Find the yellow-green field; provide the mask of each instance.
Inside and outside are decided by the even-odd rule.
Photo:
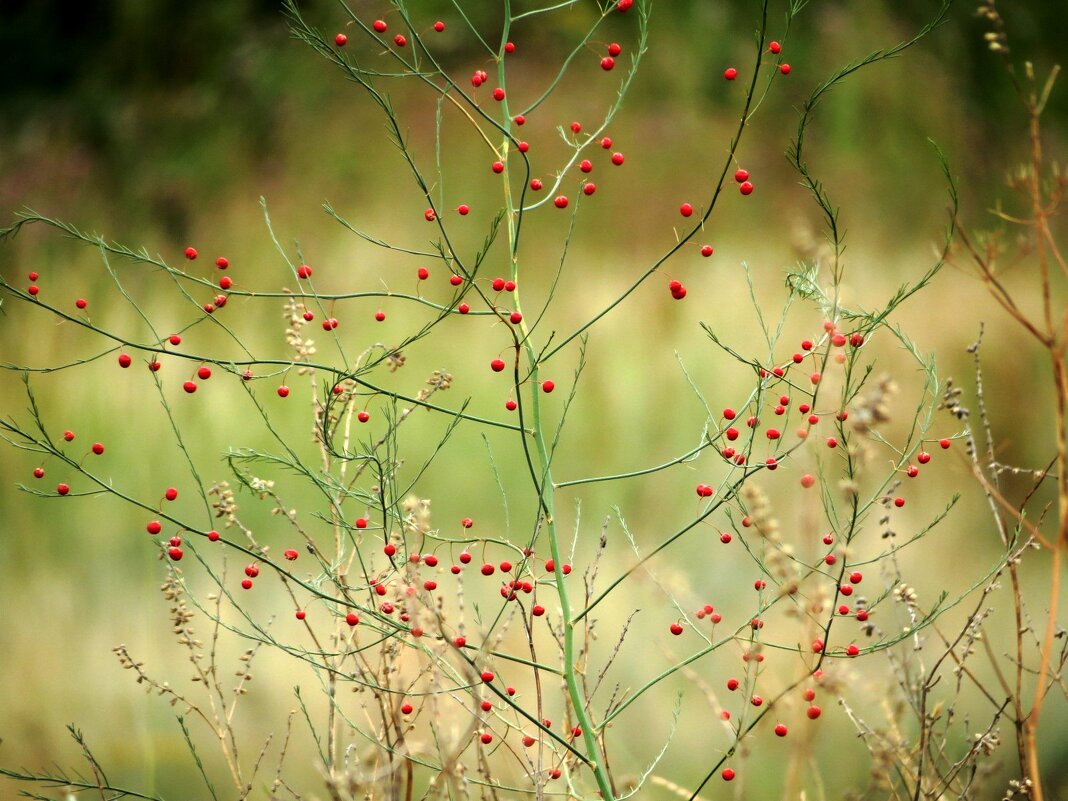
[[[317,292],[417,293],[446,302],[445,265],[363,241],[322,211],[324,201],[359,230],[398,247],[427,250],[432,230],[422,218],[425,202],[367,95],[306,46],[287,37],[283,16],[238,3],[191,12],[100,6],[119,27],[76,80],[35,78],[16,79],[0,95],[0,227],[26,207],[215,281],[214,257],[226,255],[236,289],[275,292],[298,285],[266,226],[260,196],[286,257],[314,265]],[[874,598],[907,580],[922,610],[961,599],[929,627],[886,652],[829,661],[818,726],[790,696],[776,713],[791,730],[784,741],[756,729],[734,785],[712,780],[702,798],[886,798],[871,776],[886,771],[856,734],[862,724],[910,744],[917,726],[895,689],[905,670],[927,669],[977,609],[993,609],[963,677],[947,752],[963,754],[1006,697],[996,671],[1015,677],[1013,595],[1008,581],[985,597],[978,592],[1004,552],[982,487],[971,474],[963,433],[979,425],[973,344],[982,331],[983,394],[998,461],[1040,471],[1055,457],[1053,385],[1046,356],[994,302],[959,243],[930,285],[896,309],[891,320],[938,369],[933,401],[915,360],[885,328],[865,343],[862,359],[899,386],[880,431],[889,443],[906,442],[920,404],[934,405],[950,376],[973,415],[963,422],[937,409],[929,417],[930,464],[895,490],[908,504],[866,514],[848,559],[867,560],[920,531],[959,496],[945,520],[911,546],[866,569],[863,589]],[[789,29],[790,75],[777,78],[751,117],[706,230],[590,330],[582,370],[551,469],[556,482],[637,471],[667,462],[701,444],[710,411],[745,405],[755,374],[714,345],[702,323],[745,358],[767,365],[789,359],[802,339],[823,334],[823,313],[795,299],[770,355],[753,301],[774,330],[788,299],[785,272],[814,257],[829,265],[822,214],[785,159],[805,98],[840,66],[909,38],[938,11],[937,3],[812,3]],[[160,589],[169,565],[144,529],[151,514],[107,495],[54,497],[55,482],[70,481],[73,496],[92,489],[69,467],[5,445],[0,460],[0,768],[85,765],[64,726],[74,723],[115,784],[172,799],[208,799],[167,699],[143,690],[112,652],[122,642],[150,674],[196,696],[187,651],[177,643]],[[973,240],[997,229],[1008,250],[999,273],[1030,314],[1040,310],[1036,262],[1021,229],[988,213],[1030,214],[1004,182],[1029,156],[1026,116],[968,9],[956,9],[946,24],[899,57],[870,66],[831,91],[817,107],[805,141],[810,167],[838,208],[845,240],[841,306],[874,310],[937,263],[949,220],[948,186],[930,137],[944,151],[960,197],[959,223]],[[115,366],[116,348],[75,322],[78,318],[146,342],[151,332],[107,274],[109,265],[161,334],[185,328],[209,295],[198,286],[190,303],[164,272],[112,256],[37,224],[0,243],[0,273],[20,293],[38,271],[41,297],[75,319],[65,321],[8,291],[0,308],[0,364],[23,367],[49,433],[77,432],[64,451],[126,495],[155,508],[166,486],[180,487],[173,514],[214,526],[203,489],[233,477],[224,456],[229,448],[281,449],[238,377],[221,368],[191,396],[181,390],[198,363],[164,357],[159,392],[139,353],[128,371]],[[519,281],[528,325],[553,294],[533,338],[552,349],[620,295],[694,224],[678,215],[682,201],[706,208],[728,157],[746,87],[722,80],[724,66],[751,62],[759,3],[653,4],[648,52],[626,102],[606,132],[627,160],[618,168],[594,147],[596,193],[578,201],[578,174],[565,178],[571,209],[540,208],[524,220]],[[718,539],[739,511],[715,514],[636,573],[597,608],[599,658],[611,651],[632,612],[639,610],[593,711],[599,715],[615,687],[625,694],[703,645],[694,631],[672,638],[667,626],[708,602],[734,623],[753,614],[758,565]],[[731,742],[720,709],[744,713],[723,682],[746,669],[732,644],[692,663],[616,719],[610,755],[622,786],[640,774],[668,737],[679,697],[679,727],[640,799],[686,798]],[[601,589],[700,512],[694,484],[724,482],[731,473],[713,448],[652,475],[561,488],[555,495],[559,531],[574,555],[576,597],[603,530],[609,546],[599,565]],[[515,434],[462,421],[411,492],[430,501],[433,526],[458,539],[460,518],[475,518],[472,534],[525,544],[534,533],[536,499]],[[449,208],[468,202],[472,214],[445,220],[456,252],[474,254],[504,199],[489,148],[452,107],[442,110],[441,173],[435,166],[435,95],[411,81],[384,80],[411,152]],[[301,662],[264,648],[233,719],[248,766],[273,734],[252,798],[293,797],[269,792],[288,720],[293,724],[286,768],[302,798],[326,798],[293,689],[298,684],[315,720],[325,719],[321,681]],[[452,388],[433,396],[442,407],[510,424],[508,379],[486,369],[490,359],[512,353],[504,323],[455,315],[406,351],[402,369],[374,375],[384,389],[413,397],[436,369],[453,374]],[[612,103],[626,55],[611,74],[595,68],[605,39],[634,42],[633,20],[613,20],[522,130],[536,171],[548,182],[570,152],[557,128],[582,119],[589,127]],[[752,479],[767,492],[784,541],[805,561],[818,560],[826,522],[820,493],[839,499],[837,485],[801,490],[801,474],[836,475],[839,454],[816,444],[832,433],[827,416],[793,459]],[[395,343],[433,316],[427,306],[381,295],[324,305],[308,329],[325,364]],[[536,97],[597,14],[592,0],[515,31],[518,49],[509,66],[509,98]],[[276,433],[317,470],[311,398],[329,379],[278,369],[250,385]],[[288,360],[282,300],[235,295],[217,315],[258,359]],[[1068,716],[1059,672],[1039,729],[1047,799],[1068,796]],[[767,626],[792,648],[768,650],[767,697],[795,676],[816,631],[802,614],[775,613]],[[447,430],[447,416],[418,410],[397,429],[403,481],[412,480]],[[497,67],[466,40],[454,6],[432,2],[412,14],[449,19],[441,59],[458,81]],[[333,541],[318,495],[286,470],[256,463],[313,538]],[[1032,549],[1022,559],[1026,639],[1042,637],[1049,603],[1050,553]],[[265,578],[239,600],[281,640],[300,641],[291,600]],[[1020,770],[1009,717],[970,797],[1000,799]],[[562,417],[580,359],[577,338],[539,369],[558,386],[540,402],[549,432]],[[299,540],[270,504],[244,492],[241,516],[277,554]],[[1044,3],[1012,11],[1044,81],[1057,21],[1043,28]],[[221,326],[197,325],[183,337],[190,352],[240,361],[241,349]],[[0,417],[32,425],[22,370],[0,371]],[[1067,158],[1065,86],[1054,86],[1044,138],[1049,163]],[[188,725],[221,798],[236,798],[216,745],[193,715]],[[466,577],[467,625],[502,605],[492,583]],[[248,641],[224,633],[219,646],[220,673],[239,675]],[[1056,492],[1046,481],[1027,509],[1055,532]],[[877,446],[861,480],[866,493],[893,467],[893,452]],[[485,31],[500,30],[498,2],[458,2]],[[321,2],[307,13],[330,37],[345,24],[340,7]],[[372,440],[407,403],[370,399]],[[491,248],[480,278],[509,274],[504,236]],[[1010,504],[1023,503],[1032,479],[1006,472],[1002,491]],[[192,558],[180,565],[201,602],[213,588]],[[836,632],[834,645],[870,642],[852,620]],[[740,197],[731,176],[738,165],[751,172],[757,191]],[[499,647],[522,654],[527,639],[513,623]],[[161,28],[175,31],[167,64],[152,49]],[[832,362],[822,379],[832,395],[844,381],[844,368]],[[228,586],[237,584],[246,560],[238,554],[226,560]],[[459,733],[468,724],[455,704],[440,726]],[[557,677],[545,716],[564,720]],[[785,8],[771,7],[769,34],[781,38]],[[882,632],[907,624],[887,602]],[[937,690],[951,700],[957,676],[948,668]],[[1054,282],[1053,309],[1064,313],[1064,282]],[[199,488],[175,439],[175,426],[201,481]],[[20,785],[0,778],[0,799],[14,798]],[[327,312],[342,322],[332,335],[318,327]],[[665,287],[677,278],[688,296],[675,302]],[[1036,645],[1023,672],[1028,686],[1039,659]],[[533,698],[534,683],[523,673],[518,698]],[[432,277],[420,288],[414,270],[429,262]],[[1031,53],[1011,51],[1018,77]],[[368,64],[385,65],[385,55],[363,48]],[[412,753],[435,754],[432,741],[417,741]],[[790,409],[784,441],[802,424]],[[202,638],[211,630],[202,614],[192,624]],[[368,537],[360,543],[379,558],[381,542]],[[554,286],[571,220],[576,227]],[[192,244],[201,256],[187,265],[181,253]],[[381,3],[353,8],[371,20]],[[26,10],[11,18],[34,33]],[[459,548],[439,547],[445,567]]]

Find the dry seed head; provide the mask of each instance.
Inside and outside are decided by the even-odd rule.
[[[408,496],[402,503],[403,521],[406,532],[425,534],[429,532],[431,528],[430,522],[431,516],[429,507],[431,502],[429,499],[421,499],[415,496]]]
[[[890,420],[890,399],[897,394],[898,388],[896,383],[888,374],[884,374],[867,394],[859,399],[854,412],[851,417],[854,429],[859,433],[864,434],[877,426]]]
[[[741,492],[743,501],[753,527],[761,536],[778,543],[780,538],[778,532],[779,526],[777,520],[772,516],[769,501],[765,493],[752,482],[748,482],[743,487]]]

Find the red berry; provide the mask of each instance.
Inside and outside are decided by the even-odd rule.
[[[774,54],[779,54],[781,51],[781,44],[777,41],[772,41],[769,45],[769,51]]]
[[[87,301],[83,298],[79,298],[75,300],[75,304],[78,309],[85,309],[87,306]]]
[[[608,45],[607,51],[609,55],[614,57],[620,55],[622,48],[618,43],[613,42]]]
[[[543,188],[543,184],[542,180],[538,178],[535,178],[530,181],[530,187],[532,191],[539,191]]]
[[[724,781],[731,781],[735,778],[736,774],[734,770],[730,768],[726,768],[722,771],[721,775]]]
[[[729,81],[735,80],[738,74],[736,68],[730,67],[732,68],[727,68],[724,72],[724,78]]]
[[[515,411],[517,407],[516,401],[512,399],[508,399],[505,403],[506,410],[511,411]]]
[[[280,397],[284,398],[288,396],[290,391],[288,386],[282,385],[277,388],[277,393]]]
[[[505,166],[503,162],[499,161],[494,161],[491,166],[492,171],[497,174],[503,173]]]
[[[436,32],[443,32],[445,29],[445,23],[442,21],[436,21],[433,27]]]
[[[567,207],[569,202],[566,196],[561,195],[554,199],[554,205],[558,208],[562,209]]]
[[[436,218],[436,212],[431,208],[427,208],[424,213],[424,218],[429,222],[433,222]]]
[[[181,339],[180,335],[176,334],[172,334],[169,338],[169,342],[172,346],[176,346],[180,344],[182,340]]]
[[[505,100],[505,91],[499,87],[494,89],[492,95],[494,99],[499,102]]]
[[[30,281],[34,281],[38,280],[39,276],[39,273],[35,271],[31,271],[28,275],[28,277]]]
[[[516,115],[513,119],[517,126],[521,126],[525,124],[526,120],[525,116],[520,114],[521,115]]]
[[[522,320],[522,315],[520,312],[516,311],[510,314],[509,319],[511,323],[515,325],[519,324]]]
[[[917,461],[921,464],[926,464],[930,461],[931,457],[930,453],[924,451],[920,451],[917,455]]]
[[[951,441],[947,438],[944,438],[939,441],[940,448],[945,449],[949,449],[951,445]]]
[[[780,737],[784,737],[787,735],[788,731],[787,727],[783,724],[780,723],[775,726],[774,731],[776,735]]]
[[[753,184],[748,181],[744,181],[739,185],[739,190],[742,195],[749,195],[753,192],[754,188]]]
[[[481,678],[484,683],[492,683],[495,677],[494,673],[488,670],[484,670],[480,675]]]
[[[297,609],[295,613],[296,619],[300,620],[304,620],[306,617],[306,611]]]
[[[822,652],[824,648],[824,643],[821,639],[817,639],[812,642],[811,647],[813,652],[818,653]]]
[[[806,474],[801,477],[800,483],[803,488],[810,488],[815,485],[816,481],[815,477],[810,474]]]
[[[118,357],[118,362],[121,368],[127,368],[131,365],[132,361],[131,357],[125,353],[121,353]]]
[[[807,710],[807,715],[809,719],[814,720],[820,717],[822,711],[820,707],[815,705],[811,705]]]
[[[99,455],[103,454],[105,449],[102,443],[97,442],[92,444],[91,449],[94,454]]]
[[[520,141],[517,145],[517,149],[522,153],[528,152],[530,147],[528,143],[524,141]]]
[[[728,532],[721,532],[720,539],[721,543],[725,544],[729,544],[732,539],[732,535]]]
[[[456,274],[450,275],[450,284],[453,286],[460,286],[463,282],[463,277]]]
[[[297,273],[299,278],[304,279],[310,278],[312,274],[312,269],[309,265],[305,264],[301,264],[298,268]]]
[[[814,690],[810,688],[804,689],[803,696],[804,700],[811,703],[814,699],[816,694]]]
[[[684,217],[690,217],[693,213],[694,210],[692,205],[689,203],[684,203],[680,205],[679,210],[680,214]]]
[[[489,563],[482,564],[481,571],[482,575],[487,576],[492,575],[496,570],[495,566]]]
[[[375,31],[379,33],[385,32],[388,27],[387,23],[383,20],[379,19],[374,21],[372,26]]]
[[[394,38],[394,42],[397,47],[405,47],[407,43],[406,37],[401,34],[397,34]]]
[[[69,493],[70,489],[69,485],[65,483],[59,483],[56,490],[58,495],[66,495]]]
[[[480,741],[484,744],[490,744],[493,740],[493,735],[487,732],[480,735]]]
[[[467,314],[470,310],[470,306],[466,303],[460,303],[457,307],[457,311],[461,314]]]
[[[606,56],[600,60],[600,64],[601,68],[605,71],[610,71],[614,68],[615,64],[615,60],[610,56]]]
[[[32,296],[37,296],[39,292],[39,287],[31,284],[27,289],[27,293]]]
[[[532,616],[539,617],[545,614],[545,608],[540,605],[534,605],[531,610]]]
[[[669,628],[671,633],[676,636],[681,635],[684,630],[683,626],[677,622],[671,624]]]
[[[370,414],[367,412],[362,410],[357,413],[357,418],[360,423],[364,423],[368,422],[370,418]]]
[[[900,508],[905,505],[905,499],[901,497],[896,497],[893,502],[896,507]]]
[[[374,316],[375,320],[381,322],[386,319],[386,315],[384,311],[378,309]]]
[[[146,526],[146,531],[153,536],[159,534],[162,529],[161,523],[157,520],[151,520]]]
[[[219,532],[215,530],[212,530],[208,532],[207,536],[210,541],[214,542],[219,540],[220,536]]]
[[[335,37],[335,45],[339,47],[344,47],[347,43],[347,36],[342,33],[338,33]]]
[[[550,393],[554,390],[555,386],[554,382],[550,380],[545,380],[541,386],[542,390],[546,393]]]
[[[297,559],[299,555],[298,551],[294,549],[286,549],[283,554],[284,558],[289,561],[293,561]]]
[[[391,543],[384,546],[383,551],[386,556],[391,557],[396,554],[397,549],[395,545]]]
[[[859,648],[856,644],[851,644],[847,647],[846,652],[848,656],[853,657],[859,655]]]
[[[418,275],[419,280],[426,280],[429,276],[429,270],[425,267],[419,267],[417,273],[417,277]]]
[[[791,72],[791,68],[789,64],[784,63],[780,65],[779,70],[782,75],[787,75]]]
[[[748,180],[749,176],[749,172],[743,169],[738,169],[735,174],[734,178],[738,183],[742,183]]]
[[[490,364],[491,368],[494,372],[500,372],[504,370],[506,366],[505,362],[501,359],[497,358],[492,360]]]
[[[34,469],[33,474],[35,478],[40,479],[44,477],[45,473],[44,469],[42,467],[38,467]]]
[[[457,207],[457,212],[462,216],[468,215],[470,211],[470,207],[466,204],[462,204]]]
[[[592,171],[594,165],[588,160],[583,160],[579,166],[580,170],[584,173],[588,173]]]
[[[413,710],[413,706],[409,703],[405,703],[400,707],[400,711],[405,715],[411,714]]]
[[[175,561],[181,560],[183,555],[183,551],[178,547],[172,547],[168,549],[168,554],[169,558]]]
[[[176,488],[170,487],[165,492],[164,497],[169,501],[175,501],[178,495],[178,491]]]
[[[624,13],[628,11],[633,5],[633,0],[617,0],[616,8],[619,12]]]
[[[223,270],[227,269],[229,266],[229,262],[227,258],[223,257],[218,257],[215,262],[218,269]]]
[[[192,247],[187,247],[184,252],[186,258],[191,261],[197,259],[198,253],[196,249]]]
[[[368,524],[368,519],[361,517],[356,519],[354,524],[357,529],[362,529],[366,528]]]
[[[763,697],[754,694],[751,698],[751,704],[756,707],[762,706],[763,702]]]
[[[509,41],[505,43],[504,48],[505,53],[510,54],[515,53],[516,47],[514,43]]]
[[[241,581],[241,587],[246,590],[250,590],[253,586],[253,581],[247,578]]]
[[[202,380],[206,380],[210,378],[212,374],[211,370],[207,365],[202,365],[197,372],[198,377]]]
[[[346,615],[346,623],[350,626],[356,626],[359,622],[359,617],[355,612],[351,612]]]
[[[614,165],[618,166],[623,164],[625,159],[623,154],[619,152],[616,152],[612,154],[611,160]]]
[[[704,245],[701,249],[701,255],[704,257],[710,257],[714,252],[713,248],[709,245]]]
[[[911,478],[913,478],[917,476],[919,472],[919,468],[914,465],[908,465],[906,469],[906,475]]]
[[[470,563],[472,560],[472,556],[470,552],[464,551],[459,555],[458,559],[461,563],[466,564]]]

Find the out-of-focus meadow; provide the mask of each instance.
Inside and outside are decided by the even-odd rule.
[[[261,195],[284,248],[296,242],[322,276],[319,291],[415,290],[415,258],[372,247],[322,212],[324,200],[356,227],[386,241],[424,247],[423,205],[375,107],[309,48],[292,39],[273,0],[198,3],[112,2],[20,2],[0,7],[0,226],[24,206],[180,265],[185,246],[198,247],[207,277],[215,255],[227,255],[236,282],[274,291],[293,284],[264,224]],[[738,152],[758,189],[744,201],[729,185],[704,234],[716,254],[668,262],[664,275],[684,281],[690,294],[677,304],[657,280],[639,289],[592,332],[586,366],[554,469],[558,480],[633,470],[664,462],[698,444],[705,415],[692,381],[715,411],[746,397],[752,376],[715,348],[698,324],[704,321],[741,353],[766,356],[742,265],[748,265],[761,306],[773,322],[786,296],[783,271],[810,253],[822,235],[822,217],[783,156],[797,127],[797,108],[817,84],[849,61],[908,38],[937,12],[937,2],[813,2],[797,18],[785,44],[792,70],[764,97]],[[0,688],[0,766],[75,762],[65,723],[82,728],[98,756],[123,782],[183,798],[190,767],[168,705],[142,693],[111,652],[120,641],[157,673],[185,680],[186,657],[173,643],[156,553],[143,542],[145,513],[108,499],[41,499],[17,490],[30,483],[35,457],[6,447],[0,455]],[[972,6],[960,4],[944,26],[901,57],[863,71],[824,98],[807,138],[812,168],[840,209],[847,242],[843,304],[874,308],[934,263],[947,221],[947,187],[929,137],[941,147],[959,184],[962,223],[971,231],[1001,227],[1011,247],[1017,233],[987,213],[994,206],[1025,214],[1003,183],[1027,156],[1027,124],[1000,57],[986,48]],[[562,336],[618,294],[674,241],[679,203],[710,198],[736,124],[742,89],[722,81],[723,68],[750,60],[757,3],[692,1],[655,4],[646,60],[610,133],[627,160],[624,167],[596,166],[597,194],[584,199],[548,328]],[[1001,461],[1041,469],[1053,457],[1048,365],[995,304],[959,254],[926,289],[899,309],[897,323],[975,403],[972,344],[984,324],[985,397]],[[117,372],[111,353],[98,361],[30,379],[44,417],[54,431],[77,428],[80,443],[106,442],[107,472],[133,496],[152,499],[188,473],[144,369]],[[963,499],[933,533],[902,556],[903,570],[928,604],[944,589],[954,597],[979,579],[1001,550],[981,491],[957,448],[936,457],[908,487],[909,503],[893,520],[901,533],[922,527],[959,492]],[[463,430],[419,486],[441,525],[469,514],[497,527],[527,525],[525,501],[505,509],[498,486],[526,480],[518,459],[491,466],[489,453],[506,452],[505,437]],[[49,297],[89,298],[91,319],[136,327],[134,314],[109,281],[98,253],[50,231],[28,229],[0,246],[0,271],[17,286],[32,269]],[[693,513],[694,498],[677,493],[718,469],[710,457],[645,479],[590,485],[581,492],[584,550],[617,506],[644,551]],[[391,386],[413,395],[436,368],[454,373],[454,385],[439,401],[453,409],[470,396],[472,413],[505,420],[502,394],[485,365],[508,340],[448,322],[440,334],[413,346]],[[674,614],[657,587],[745,612],[747,599],[716,597],[730,575],[711,528],[705,541],[682,544],[602,611],[608,641],[635,605],[661,636]],[[169,396],[206,484],[226,477],[225,448],[268,442],[239,397],[208,383],[195,397]],[[7,300],[0,312],[0,363],[36,367],[69,363],[101,352],[75,327]],[[522,129],[547,180],[564,152],[556,127],[604,113],[616,78],[594,68],[576,70]],[[455,244],[472,252],[500,201],[485,151],[447,114],[442,162],[448,197],[472,205],[471,226]],[[590,21],[590,8],[554,14],[555,24],[514,30],[518,50],[509,65],[509,94],[533,97]],[[840,708],[828,702],[822,729],[805,745],[831,799],[866,782],[866,752]],[[1027,0],[1007,10],[1012,62],[1047,73],[1068,33],[1060,4]],[[349,349],[395,340],[427,316],[421,308],[374,299],[336,309]],[[286,660],[269,655],[255,672],[241,722],[251,733],[282,732],[295,678]],[[523,255],[531,297],[543,298],[559,262],[566,220],[549,207],[532,216]],[[238,299],[226,309],[226,321],[264,358],[287,358],[282,309]],[[404,81],[386,82],[414,154],[433,172],[434,96]],[[1052,798],[1067,792],[1068,720],[1062,695],[1049,708],[1042,738]],[[880,364],[901,386],[889,431],[910,422],[923,378],[887,337],[878,343]],[[701,778],[712,708],[685,716],[667,764]],[[146,307],[165,330],[188,321],[170,281],[122,268],[132,292],[155,286]],[[291,406],[278,422],[313,459],[308,383],[291,374]],[[1068,84],[1055,88],[1044,118],[1049,159],[1067,159]],[[707,706],[703,679],[719,687],[734,665],[717,656],[680,679],[685,710]],[[493,67],[457,32],[440,37],[442,63],[460,78]],[[893,667],[874,656],[846,679],[869,685],[865,717],[879,719]],[[629,719],[636,754],[670,727],[672,694]],[[640,684],[663,649],[685,652],[685,644],[659,641],[630,643],[619,682]],[[784,529],[819,529],[819,499],[801,494],[775,513]],[[0,413],[26,421],[27,400],[19,373],[0,373]],[[822,326],[818,311],[796,307],[788,320],[779,357]],[[441,429],[440,420],[417,414],[402,434],[418,462]],[[1032,263],[1005,263],[1004,279],[1034,304]],[[316,2],[306,12],[327,33],[342,29],[344,17],[332,3]],[[488,33],[500,20],[497,0],[460,1]],[[615,553],[603,571],[614,576],[634,559],[619,528],[610,526]],[[561,352],[553,376],[566,394],[578,356]],[[777,777],[782,755],[754,746],[754,762]],[[1010,634],[1009,595],[993,594],[1002,637]],[[932,436],[953,436],[962,428],[944,412],[934,416]],[[419,16],[456,16],[449,3],[419,0]],[[1047,563],[1038,555],[1025,566],[1025,579],[1043,586]],[[572,497],[562,493],[560,508],[569,528],[576,518]],[[986,700],[976,693],[962,714],[986,714]],[[626,19],[612,19],[606,35],[627,36]],[[1016,756],[1003,744],[1000,762],[1009,776]],[[222,336],[203,337],[203,348],[229,348]],[[946,631],[962,620],[963,608],[947,614]],[[359,3],[357,13],[371,19],[376,4]],[[1009,497],[1026,483],[1009,477]],[[319,355],[333,356],[323,335]],[[266,528],[272,518],[249,511]]]

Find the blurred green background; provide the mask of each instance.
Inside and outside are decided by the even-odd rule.
[[[275,291],[290,280],[264,226],[257,199],[265,196],[283,247],[298,241],[325,292],[365,288],[413,292],[415,259],[371,248],[321,213],[324,200],[363,231],[423,247],[422,203],[386,138],[382,117],[357,88],[290,35],[275,0],[194,3],[160,0],[69,3],[25,1],[0,4],[0,210],[7,220],[24,205],[179,264],[186,245],[198,246],[206,278],[215,255],[228,256],[238,285]],[[775,83],[747,130],[738,157],[758,187],[742,204],[730,185],[705,233],[717,252],[710,261],[684,254],[610,316],[590,340],[585,373],[556,476],[625,471],[663,462],[697,443],[705,417],[675,358],[681,360],[713,409],[738,403],[749,390],[749,375],[713,348],[697,323],[706,320],[739,351],[764,357],[740,264],[748,263],[771,319],[784,299],[783,274],[820,235],[820,216],[782,156],[797,126],[797,109],[814,87],[844,63],[907,38],[938,10],[933,2],[814,2],[795,21],[783,51],[793,73]],[[172,643],[159,585],[163,571],[142,541],[143,514],[109,500],[47,501],[17,491],[37,462],[8,448],[0,461],[0,604],[6,621],[0,628],[0,766],[70,764],[78,757],[63,724],[76,722],[121,783],[188,799],[190,768],[165,702],[143,697],[110,652],[120,641],[166,677],[184,678],[184,656]],[[848,244],[844,302],[872,308],[931,265],[946,219],[946,188],[928,136],[944,150],[960,188],[963,223],[972,230],[994,227],[988,208],[1020,209],[1004,180],[1027,157],[1026,120],[1000,57],[986,49],[974,7],[958,3],[944,26],[900,59],[877,65],[832,92],[817,112],[808,143],[812,167],[841,209]],[[597,166],[598,193],[584,202],[550,327],[562,336],[612,298],[674,240],[678,203],[708,201],[736,122],[743,81],[725,88],[721,70],[750,61],[757,4],[676,0],[653,8],[649,52],[611,134],[628,159],[624,169]],[[899,311],[898,322],[974,402],[970,345],[984,322],[987,399],[1000,460],[1039,469],[1053,456],[1047,367],[960,260]],[[136,496],[151,499],[181,471],[152,387],[132,370],[117,376],[111,358],[32,380],[52,430],[73,428],[108,444],[108,470]],[[980,492],[959,459],[936,457],[920,495],[894,522],[902,531],[921,526],[956,492],[965,498],[945,524],[904,561],[922,597],[961,592],[996,559],[998,543]],[[662,641],[673,611],[659,588],[667,585],[688,609],[720,594],[724,608],[747,609],[731,565],[696,541],[680,549],[603,613],[609,643],[632,606],[644,606],[649,636],[624,653],[621,684],[633,686],[648,677],[645,662],[686,644]],[[485,452],[497,452],[504,483],[524,479],[503,438],[466,431],[420,487],[444,525],[469,513],[519,539],[527,532],[522,498],[505,514]],[[90,296],[93,317],[135,330],[138,322],[110,287],[97,255],[48,231],[28,230],[0,247],[0,270],[17,287],[36,269],[45,292]],[[676,505],[666,499],[719,469],[709,458],[644,481],[594,485],[582,494],[584,551],[618,504],[644,550],[693,513],[691,497]],[[484,366],[508,340],[484,330],[473,336],[449,322],[440,336],[419,344],[391,385],[413,394],[433,369],[446,368],[458,379],[442,405],[472,396],[474,412],[500,418],[503,396]],[[603,75],[591,50],[523,130],[542,178],[550,179],[564,151],[554,128],[604,113],[623,67]],[[239,398],[212,384],[190,404],[170,395],[207,482],[226,476],[219,454],[228,446],[266,442]],[[4,363],[44,366],[98,353],[100,347],[54,319],[6,298],[0,323]],[[591,3],[514,32],[518,50],[509,67],[509,98],[533,96],[590,22]],[[465,142],[459,126],[446,128],[444,197],[473,205],[469,228],[449,218],[461,247],[474,250],[496,205],[486,151]],[[676,685],[686,690],[682,730],[660,774],[688,787],[703,775],[711,719],[698,680],[719,685],[735,664],[717,655]],[[828,697],[820,736],[807,739],[810,798],[819,772],[829,799],[867,782],[865,752],[841,710]],[[1068,36],[1064,4],[1029,0],[1005,9],[1013,64],[1047,75]],[[282,727],[294,674],[280,659],[260,669],[241,725],[257,736]],[[465,35],[450,3],[424,0],[413,13],[451,26],[433,45],[462,86],[473,70],[494,68]],[[524,254],[530,298],[542,299],[559,257],[564,224],[548,210],[533,217]],[[383,327],[368,321],[381,299],[345,307],[343,334],[352,353],[377,340],[393,342],[426,312],[391,303]],[[433,100],[410,82],[390,81],[389,91],[424,168],[433,169]],[[240,302],[227,319],[263,357],[286,357],[280,306]],[[649,699],[625,725],[622,762],[644,763],[668,728],[671,694]],[[1068,721],[1061,696],[1048,706],[1044,747],[1053,798],[1068,791]],[[165,330],[187,322],[167,281],[130,270],[127,279]],[[877,657],[843,679],[872,691],[850,701],[876,719],[893,669]],[[915,405],[919,377],[888,338],[873,350],[902,387],[901,416]],[[1049,159],[1067,158],[1068,91],[1053,94],[1044,119]],[[781,794],[783,757],[754,744],[753,763],[767,770],[772,791],[754,782],[741,792],[754,799]],[[784,495],[777,513],[785,529],[817,529],[818,506]],[[26,399],[17,374],[0,375],[0,410],[25,422]],[[301,7],[328,35],[348,29],[338,5],[310,1]],[[461,1],[491,42],[500,23],[500,3]],[[822,320],[815,310],[797,309],[785,329],[784,344],[818,332]],[[441,425],[419,418],[406,434],[416,462]],[[1001,747],[987,797],[999,798],[1013,765],[1012,744]],[[1022,296],[1033,303],[1034,271],[1026,259],[1007,267]],[[1044,556],[1035,553],[1027,579],[1038,589],[1031,615],[1043,619]],[[600,39],[633,43],[635,19],[612,17]],[[310,420],[295,413],[278,422],[305,450]],[[632,560],[617,526],[610,576]],[[553,376],[565,390],[577,357],[561,353]],[[676,276],[689,287],[685,303],[672,302],[662,284]],[[1011,631],[1009,595],[999,592],[997,632]],[[783,5],[773,4],[769,34],[783,39]],[[943,412],[931,431],[937,437],[958,431]],[[363,20],[385,13],[383,4],[362,3]],[[296,410],[309,393],[291,376]],[[196,346],[227,348],[221,338],[202,335]],[[643,797],[674,797],[657,785]],[[964,705],[981,720],[981,700]],[[298,768],[314,790],[314,769]],[[571,495],[560,500],[572,525]],[[323,336],[321,357],[336,356]]]

